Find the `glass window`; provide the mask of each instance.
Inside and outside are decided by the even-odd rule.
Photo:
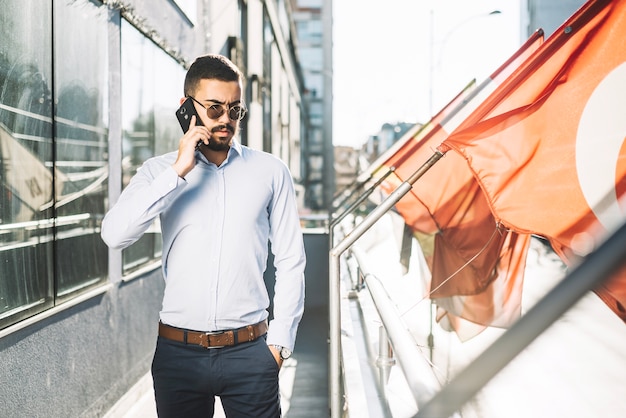
[[[306,46],[319,45],[322,43],[323,27],[322,22],[319,18],[314,20],[310,17],[306,20],[298,20],[295,22],[296,26],[296,32],[298,35],[298,43],[300,47]]]
[[[323,0],[297,0],[297,5],[298,7],[307,8],[322,8],[323,6]]]
[[[305,70],[304,74],[305,82],[306,87],[312,99],[316,98],[320,98],[324,96],[324,78],[322,72],[311,72]]]
[[[122,187],[126,186],[139,167],[150,157],[177,150],[182,132],[175,116],[179,101],[183,94],[183,86],[185,74],[185,69],[127,22],[122,21],[122,115],[123,137]],[[123,251],[123,268],[125,274],[158,259],[161,253],[161,240],[160,229],[157,220],[139,241]]]
[[[52,101],[51,92],[52,56],[52,12],[50,3],[38,4],[16,0],[3,1],[0,17],[0,260],[0,326],[4,327],[21,319],[53,305],[52,240],[53,236],[52,221],[53,172],[51,168],[52,154]]]
[[[272,47],[274,44],[274,37],[271,22],[267,13],[268,12],[264,12],[263,17],[263,81],[262,98],[263,120],[263,150],[267,152],[272,152],[272,102],[271,98],[272,86]]]
[[[314,118],[319,118],[323,117],[323,113],[324,109],[323,103],[320,101],[311,101],[310,104],[310,116]]]
[[[107,193],[107,76],[107,9],[86,0],[54,3],[54,23],[51,2],[24,2],[20,0],[4,0],[0,17],[0,310],[0,329],[55,305],[87,288],[107,280],[107,251],[99,236],[99,227],[104,211],[104,204]]]
[[[106,280],[108,271],[108,251],[100,237],[100,224],[105,212],[105,204],[108,193],[107,183],[108,175],[107,153],[108,149],[108,52],[107,9],[87,0],[68,2],[55,2],[54,25],[54,44],[55,48],[54,71],[54,91],[56,107],[55,122],[55,189],[56,229],[55,276],[57,280],[57,297],[61,300],[80,290]]]
[[[324,58],[323,55],[323,49],[319,47],[301,46],[298,51],[299,60],[303,68],[309,71],[323,71]]]

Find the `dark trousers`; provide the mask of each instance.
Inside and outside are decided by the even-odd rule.
[[[220,397],[227,418],[277,418],[281,416],[278,379],[279,368],[263,337],[251,342],[239,344],[230,347],[206,349],[200,346],[188,345],[158,337],[152,368],[157,411],[159,418],[213,418],[215,395]]]

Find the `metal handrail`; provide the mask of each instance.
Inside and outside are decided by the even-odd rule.
[[[358,246],[352,246],[351,251],[357,260],[359,267],[363,274],[366,287],[369,291],[388,338],[413,397],[418,407],[430,400],[441,387],[431,366],[420,350],[411,333],[396,308],[394,303],[379,278],[372,274],[367,262],[367,253]]]
[[[341,363],[340,359],[341,347],[341,310],[340,273],[340,257],[351,246],[404,196],[411,190],[413,184],[444,155],[438,151],[412,175],[397,188],[347,235],[329,251],[329,318],[330,326],[329,334],[330,338],[329,371],[330,406],[331,418],[340,418],[342,413],[341,398]]]

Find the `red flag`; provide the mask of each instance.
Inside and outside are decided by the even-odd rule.
[[[396,208],[411,228],[419,233],[428,235],[432,242],[432,247],[422,244],[432,274],[431,295],[441,306],[445,305],[449,315],[457,315],[482,325],[506,326],[519,316],[520,294],[525,258],[529,237],[512,233],[499,227],[490,211],[487,201],[468,167],[460,156],[450,153],[427,171],[415,184],[412,190],[396,204]],[[382,187],[388,194],[410,176],[433,154],[434,150],[460,122],[481,103],[486,94],[515,70],[542,42],[542,32],[538,31],[502,66],[485,82],[454,108],[422,135],[416,135],[414,140],[407,142],[383,164],[387,167],[394,167],[394,173]],[[485,300],[489,300],[489,308],[485,308]]]
[[[443,153],[452,148],[464,156],[486,194],[496,219],[504,225],[519,232],[545,236],[566,263],[571,264],[592,250],[614,228],[626,220],[626,207],[620,199],[626,192],[626,95],[626,1],[588,1],[569,19],[461,125],[439,148]],[[626,304],[626,273],[607,282],[597,293],[623,318]]]
[[[509,231],[505,235],[495,270],[497,276],[483,287],[480,292],[468,295],[460,294],[453,297],[435,299],[440,311],[438,315],[440,319],[445,315],[450,327],[456,331],[460,339],[464,341],[479,333],[484,328],[472,326],[461,319],[466,319],[481,325],[506,328],[518,319],[521,314],[521,304],[524,270],[531,236],[526,234],[517,234]]]

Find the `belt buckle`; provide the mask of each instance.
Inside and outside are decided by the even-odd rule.
[[[226,345],[216,346],[211,346],[210,343],[210,336],[213,335],[218,335],[226,333],[223,331],[210,331],[208,332],[203,332],[203,335],[206,336],[206,340],[207,344],[206,345],[206,349],[217,349],[226,347]]]

